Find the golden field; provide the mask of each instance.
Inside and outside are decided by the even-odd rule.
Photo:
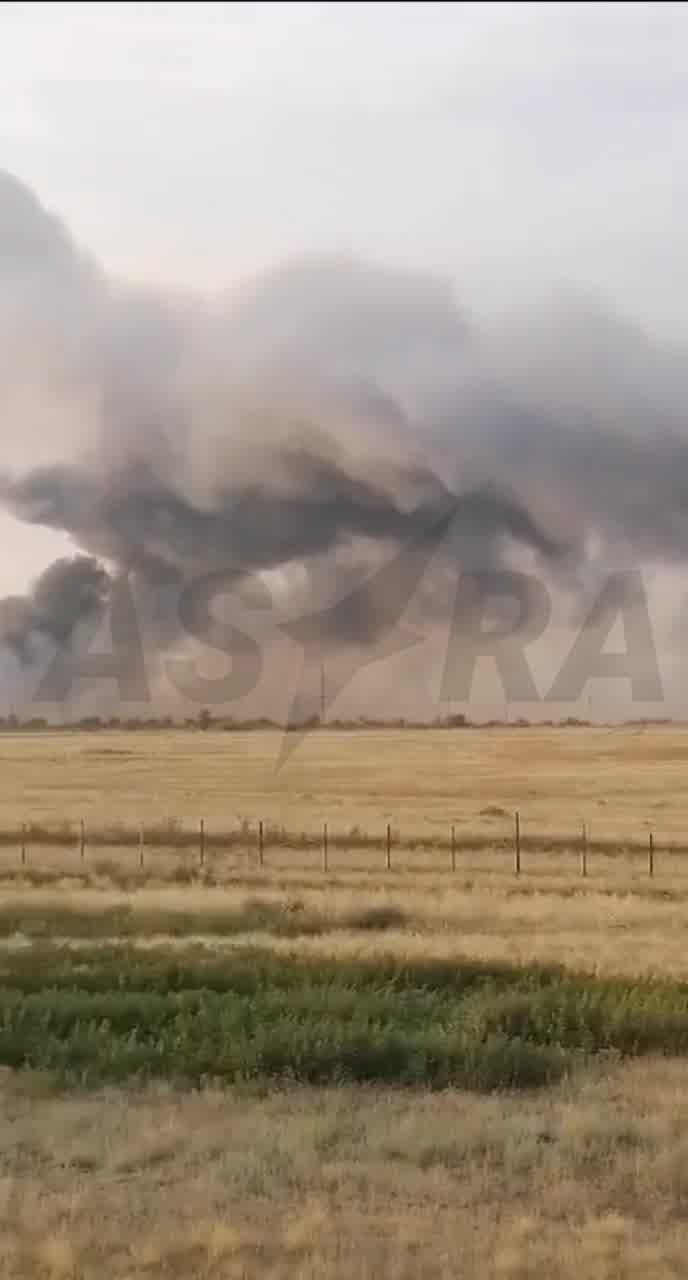
[[[51,935],[62,943],[80,946],[81,938],[72,936],[71,913],[93,918],[92,935],[103,944],[122,939],[107,923],[110,914],[126,912],[128,941],[139,947],[181,948],[199,943],[221,952],[228,947],[260,946],[279,953],[369,959],[382,955],[405,959],[470,960],[521,965],[554,964],[603,976],[665,976],[688,982],[687,912],[688,888],[681,882],[657,878],[652,889],[646,881],[636,887],[581,881],[575,872],[554,889],[534,872],[517,885],[506,874],[476,888],[449,882],[449,874],[423,877],[421,884],[404,873],[360,878],[300,874],[296,876],[274,875],[269,868],[261,874],[235,878],[211,888],[198,883],[180,887],[144,874],[138,887],[118,890],[104,873],[59,879],[32,889],[20,873],[0,887],[0,928],[7,914],[17,924],[0,941],[0,948],[30,946],[30,932],[22,933],[21,920],[32,912],[51,922]],[[250,911],[258,905],[296,922],[295,907],[322,925],[317,933],[286,937],[259,925],[229,935],[210,927],[210,921],[235,912]],[[367,927],[366,914],[382,911],[386,919],[382,928]]]
[[[254,945],[283,956],[556,964],[600,975],[662,975],[688,982],[688,851],[688,820],[682,795],[688,736],[676,728],[535,730],[318,732],[304,737],[280,765],[281,735],[266,733],[49,733],[0,737],[0,831],[84,820],[88,831],[178,821],[194,832],[202,816],[210,832],[250,826],[245,840],[228,849],[208,847],[202,868],[196,847],[149,849],[141,870],[136,847],[77,848],[30,845],[24,865],[11,839],[0,852],[0,956],[31,949],[36,917],[56,946],[115,945],[179,954],[198,945],[221,955]],[[0,1275],[23,1280],[103,1280],[160,1276],[290,1280],[344,1276],[541,1280],[585,1274],[586,1280],[663,1279],[688,1275],[688,1101],[684,1061],[656,1056],[627,1062],[612,1053],[550,1088],[483,1096],[459,1089],[399,1090],[376,1085],[187,1091],[168,1085],[61,1092],[40,1075],[7,1072],[0,1085]],[[390,871],[383,846],[347,847],[348,831],[381,838],[389,821],[397,839]],[[254,839],[257,819],[293,834],[293,842],[267,845],[261,868]],[[323,822],[342,835],[324,872],[318,841],[300,841],[300,833],[317,836]],[[509,845],[518,808],[525,840],[519,878]],[[586,877],[581,876],[579,834],[585,821],[591,841]],[[650,829],[658,840],[655,873],[650,879],[645,845]],[[246,929],[224,930],[223,917],[244,912]],[[314,926],[299,933],[271,926],[302,918]],[[446,841],[452,822],[458,835],[454,871]]]
[[[594,837],[631,841],[643,838],[651,826],[660,838],[688,844],[684,788],[688,755],[688,731],[666,727],[533,729],[329,731],[284,735],[277,732],[65,732],[0,735],[0,828],[12,829],[24,822],[86,821],[90,825],[158,823],[172,818],[195,825],[203,817],[211,830],[261,820],[296,832],[318,832],[326,820],[333,832],[351,830],[382,834],[388,821],[404,837],[446,838],[453,822],[459,835],[501,836],[511,831],[512,815],[518,808],[526,832],[575,837],[585,821]]]
[[[259,1099],[209,1091],[190,1095],[159,1088],[129,1094],[113,1090],[77,1097],[42,1096],[38,1085],[11,1081],[1,1086],[2,1140],[0,1187],[0,1275],[32,1280],[171,1277],[252,1280],[378,1279],[498,1280],[655,1280],[685,1276],[688,1247],[688,1101],[683,1063],[650,1060],[606,1070],[538,1097],[477,1097],[459,1092],[411,1095],[373,1089],[299,1090]]]

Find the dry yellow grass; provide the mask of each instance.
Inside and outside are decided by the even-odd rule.
[[[423,837],[446,836],[453,821],[458,833],[509,834],[514,809],[521,810],[525,831],[576,835],[585,820],[597,838],[641,839],[650,824],[661,838],[688,841],[684,796],[688,736],[680,728],[531,730],[319,732],[289,739],[294,750],[278,769],[283,738],[279,733],[41,733],[0,736],[0,828],[14,828],[26,821],[86,820],[91,825],[152,823],[175,817],[193,824],[202,816],[217,829],[260,818],[293,831],[317,831],[326,819],[334,832],[355,827],[381,834],[388,820],[405,835]]]
[[[0,912],[42,909],[49,915],[67,907],[97,913],[124,906],[144,919],[141,936],[126,939],[144,945],[161,945],[170,941],[163,926],[160,936],[151,935],[148,913],[193,913],[198,922],[192,937],[176,939],[175,946],[201,941],[214,947],[260,945],[283,951],[346,956],[396,955],[401,958],[469,958],[517,963],[553,963],[606,975],[665,975],[688,980],[688,949],[686,945],[686,890],[669,880],[662,885],[641,883],[631,892],[582,885],[579,878],[562,879],[557,890],[534,877],[528,886],[505,877],[467,890],[447,883],[447,877],[427,876],[421,884],[402,875],[389,877],[384,872],[353,883],[338,877],[273,878],[268,871],[248,885],[232,883],[211,890],[197,885],[174,887],[155,884],[126,893],[114,889],[103,880],[101,887],[1,888]],[[324,933],[310,937],[277,937],[269,933],[245,933],[225,939],[203,933],[203,916],[239,910],[256,901],[292,908],[296,903],[323,922]],[[404,925],[379,931],[344,927],[348,918],[381,908],[398,908]]]
[[[157,1276],[291,1280],[320,1277],[410,1277],[518,1280],[570,1280],[662,1280],[686,1275],[688,1107],[682,1064],[649,1060],[576,1081],[543,1096],[484,1098],[464,1094],[402,1095],[379,1090],[301,1091],[260,1099],[210,1093],[183,1096],[164,1090],[54,1100],[9,1081],[1,1087],[0,1273],[12,1280],[105,1280]]]

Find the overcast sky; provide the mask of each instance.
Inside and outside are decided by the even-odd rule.
[[[688,264],[688,180],[684,155],[688,126],[688,8],[682,5],[424,4],[45,5],[5,3],[0,9],[0,162],[64,217],[74,233],[116,273],[216,289],[295,251],[344,248],[395,263],[435,266],[467,281],[566,279],[599,292],[666,335],[688,337],[683,292]]]

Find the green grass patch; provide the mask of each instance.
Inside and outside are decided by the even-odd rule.
[[[688,1053],[688,986],[670,982],[602,980],[557,970],[473,964],[374,962],[279,956],[251,948],[220,957],[199,947],[176,957],[169,952],[142,953],[130,946],[71,950],[38,943],[31,950],[4,955],[0,972],[0,1063],[54,1073],[62,1082],[85,1084],[159,1077],[194,1085],[213,1080],[235,1084],[376,1082],[390,1085],[457,1086],[481,1090],[536,1087],[553,1083],[594,1054]]]
[[[107,908],[80,909],[65,905],[23,904],[19,907],[0,907],[0,939],[21,935],[32,940],[66,939],[87,940],[165,936],[180,937],[199,935],[226,937],[262,930],[278,936],[293,937],[316,934],[325,930],[324,921],[315,913],[309,913],[301,907],[250,898],[235,908],[224,907],[196,909],[135,908],[127,903]]]
[[[403,930],[409,923],[408,914],[398,907],[391,904],[367,907],[349,913],[342,921],[344,928],[376,931],[383,930]]]
[[[20,905],[0,905],[0,939],[21,935],[32,940],[82,940],[145,938],[161,935],[178,938],[195,936],[230,937],[253,932],[264,932],[281,937],[313,936],[339,929],[374,931],[405,928],[410,918],[400,908],[390,905],[375,906],[351,912],[339,918],[308,909],[297,899],[278,902],[258,897],[248,897],[236,907],[206,906],[199,910],[175,908],[138,908],[127,902],[107,908],[82,909],[66,904],[34,904],[26,901]]]

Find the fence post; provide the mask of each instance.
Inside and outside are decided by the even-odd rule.
[[[323,872],[328,872],[328,826],[325,822],[323,826],[322,849],[322,866]]]
[[[386,866],[387,870],[391,870],[391,824],[387,823],[386,842]]]
[[[521,872],[521,853],[520,830],[520,815],[518,811],[515,814],[515,873],[518,877]]]
[[[142,871],[144,865],[144,829],[142,824],[139,829],[139,866]]]
[[[260,819],[258,835],[259,851],[259,864],[262,868],[264,864],[264,830],[263,821]]]
[[[21,862],[24,866],[26,862],[26,824],[22,822],[21,849]]]
[[[85,845],[86,841],[85,832],[85,824],[83,818],[80,821],[80,857],[82,862],[84,861],[85,853]]]
[[[199,844],[199,848],[200,866],[203,867],[205,859],[205,826],[204,819],[200,819]]]
[[[451,867],[453,873],[456,869],[456,849],[455,826],[453,823],[451,829]]]
[[[653,833],[650,831],[649,838],[649,849],[648,853],[649,863],[649,876],[653,878],[654,872],[654,844]]]
[[[586,878],[587,875],[587,835],[586,824],[582,823],[581,844],[581,875]]]

